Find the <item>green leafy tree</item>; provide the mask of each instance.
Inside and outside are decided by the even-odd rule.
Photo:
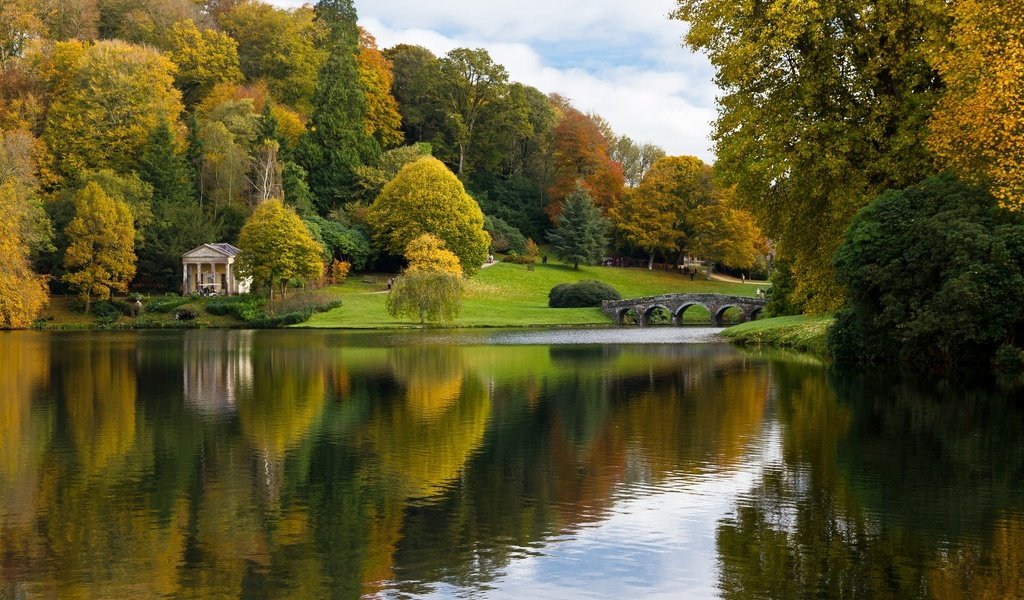
[[[127,204],[110,198],[99,184],[91,181],[75,195],[74,202],[74,215],[64,231],[69,243],[64,255],[65,274],[62,279],[79,292],[88,313],[92,297],[108,299],[112,290],[127,291],[128,285],[135,273],[134,230],[131,213]]]
[[[921,140],[942,84],[925,57],[927,45],[946,36],[948,3],[943,0],[837,0],[828,2],[796,3],[774,0],[738,3],[733,0],[677,0],[676,18],[690,23],[685,42],[694,50],[706,52],[716,70],[716,83],[722,91],[714,131],[716,166],[727,183],[736,183],[739,207],[750,210],[783,257],[790,259],[797,284],[797,301],[806,301],[809,310],[830,310],[842,303],[842,290],[837,286],[829,259],[856,211],[885,189],[906,187],[933,174],[933,158]]]
[[[453,321],[461,311],[462,301],[462,277],[451,273],[427,271],[402,275],[396,279],[386,299],[386,308],[389,314],[396,317],[403,316],[418,319],[420,323],[435,322],[447,323]]]
[[[259,204],[242,228],[239,237],[239,247],[242,251],[239,257],[239,269],[241,274],[251,276],[255,285],[268,288],[272,300],[275,288],[283,294],[288,284],[300,284],[319,278],[323,271],[323,248],[311,235],[308,229],[293,209],[284,205],[280,200],[271,199]]]
[[[356,178],[355,171],[357,166],[372,162],[380,152],[379,144],[365,131],[368,111],[364,85],[360,79],[356,58],[358,52],[359,36],[356,24],[356,12],[351,0],[320,0],[315,7],[317,17],[329,27],[327,42],[329,53],[319,73],[310,121],[310,128],[300,147],[301,162],[307,170],[309,184],[321,212],[325,212],[347,201],[354,190]]]
[[[423,157],[403,168],[393,180],[386,185],[365,215],[374,240],[382,249],[395,255],[402,254],[409,242],[425,233],[432,234],[443,240],[448,249],[458,256],[464,271],[468,274],[475,273],[486,258],[491,237],[483,229],[483,214],[474,199],[468,195],[459,179],[439,161],[431,157]]]
[[[438,90],[442,79],[440,60],[429,50],[421,46],[399,44],[383,51],[383,56],[391,62],[393,78],[392,93],[398,105],[402,120],[401,124],[407,145],[425,142],[438,147],[445,144],[445,134],[447,130],[447,114]]]
[[[946,174],[908,189],[884,193],[857,214],[834,258],[837,275],[847,290],[848,306],[838,314],[829,341],[831,355],[839,362],[901,363],[934,371],[987,365],[1000,345],[1011,342],[1024,323],[1024,308],[1018,300],[1024,292],[1024,223],[1020,214],[1000,208],[997,200],[983,189],[966,185]]]
[[[562,260],[573,265],[578,271],[580,263],[589,264],[597,263],[603,256],[608,244],[607,230],[608,224],[592,201],[589,194],[581,186],[566,198],[560,214],[556,219],[557,228],[548,233],[548,238],[552,245],[554,253]]]
[[[146,233],[146,244],[138,249],[138,281],[148,286],[173,290],[178,284],[181,265],[181,254],[198,245],[215,241],[212,223],[204,214],[194,196],[192,173],[186,157],[178,153],[168,124],[165,119],[154,129],[140,162],[139,177],[152,187],[152,205],[153,223]]]

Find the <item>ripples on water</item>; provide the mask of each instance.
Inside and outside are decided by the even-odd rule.
[[[96,597],[309,598],[333,597],[646,598],[894,598],[1017,597],[1024,584],[1024,420],[1016,396],[990,390],[939,387],[828,373],[813,361],[734,349],[718,341],[716,328],[661,327],[570,330],[378,333],[201,331],[160,333],[0,334],[0,598]]]

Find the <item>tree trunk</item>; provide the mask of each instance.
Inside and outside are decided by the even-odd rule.
[[[649,253],[649,255],[647,267],[648,270],[653,270],[653,265],[655,257],[655,255],[653,251]]]

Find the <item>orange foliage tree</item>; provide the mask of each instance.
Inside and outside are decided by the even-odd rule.
[[[609,158],[609,144],[593,119],[570,106],[564,106],[560,120],[553,130],[554,143],[553,150],[554,183],[547,189],[551,200],[546,209],[547,213],[553,220],[559,215],[565,198],[575,191],[578,186],[585,189],[602,212],[615,205],[623,193],[625,182],[621,165]]]

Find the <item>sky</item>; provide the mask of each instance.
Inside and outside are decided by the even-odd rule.
[[[672,0],[516,0],[499,2],[474,0],[355,0],[360,25],[375,36],[381,49],[401,43],[422,45],[439,56],[456,47],[483,48],[508,71],[511,80],[530,85],[546,93],[558,93],[570,99],[576,108],[604,116],[617,134],[630,136],[637,143],[651,142],[665,149],[669,155],[695,155],[710,163],[714,158],[709,137],[715,113],[716,88],[712,80],[713,70],[706,58],[681,47],[686,24],[667,18],[676,3]],[[290,6],[301,4],[301,0],[274,0],[275,5]]]

